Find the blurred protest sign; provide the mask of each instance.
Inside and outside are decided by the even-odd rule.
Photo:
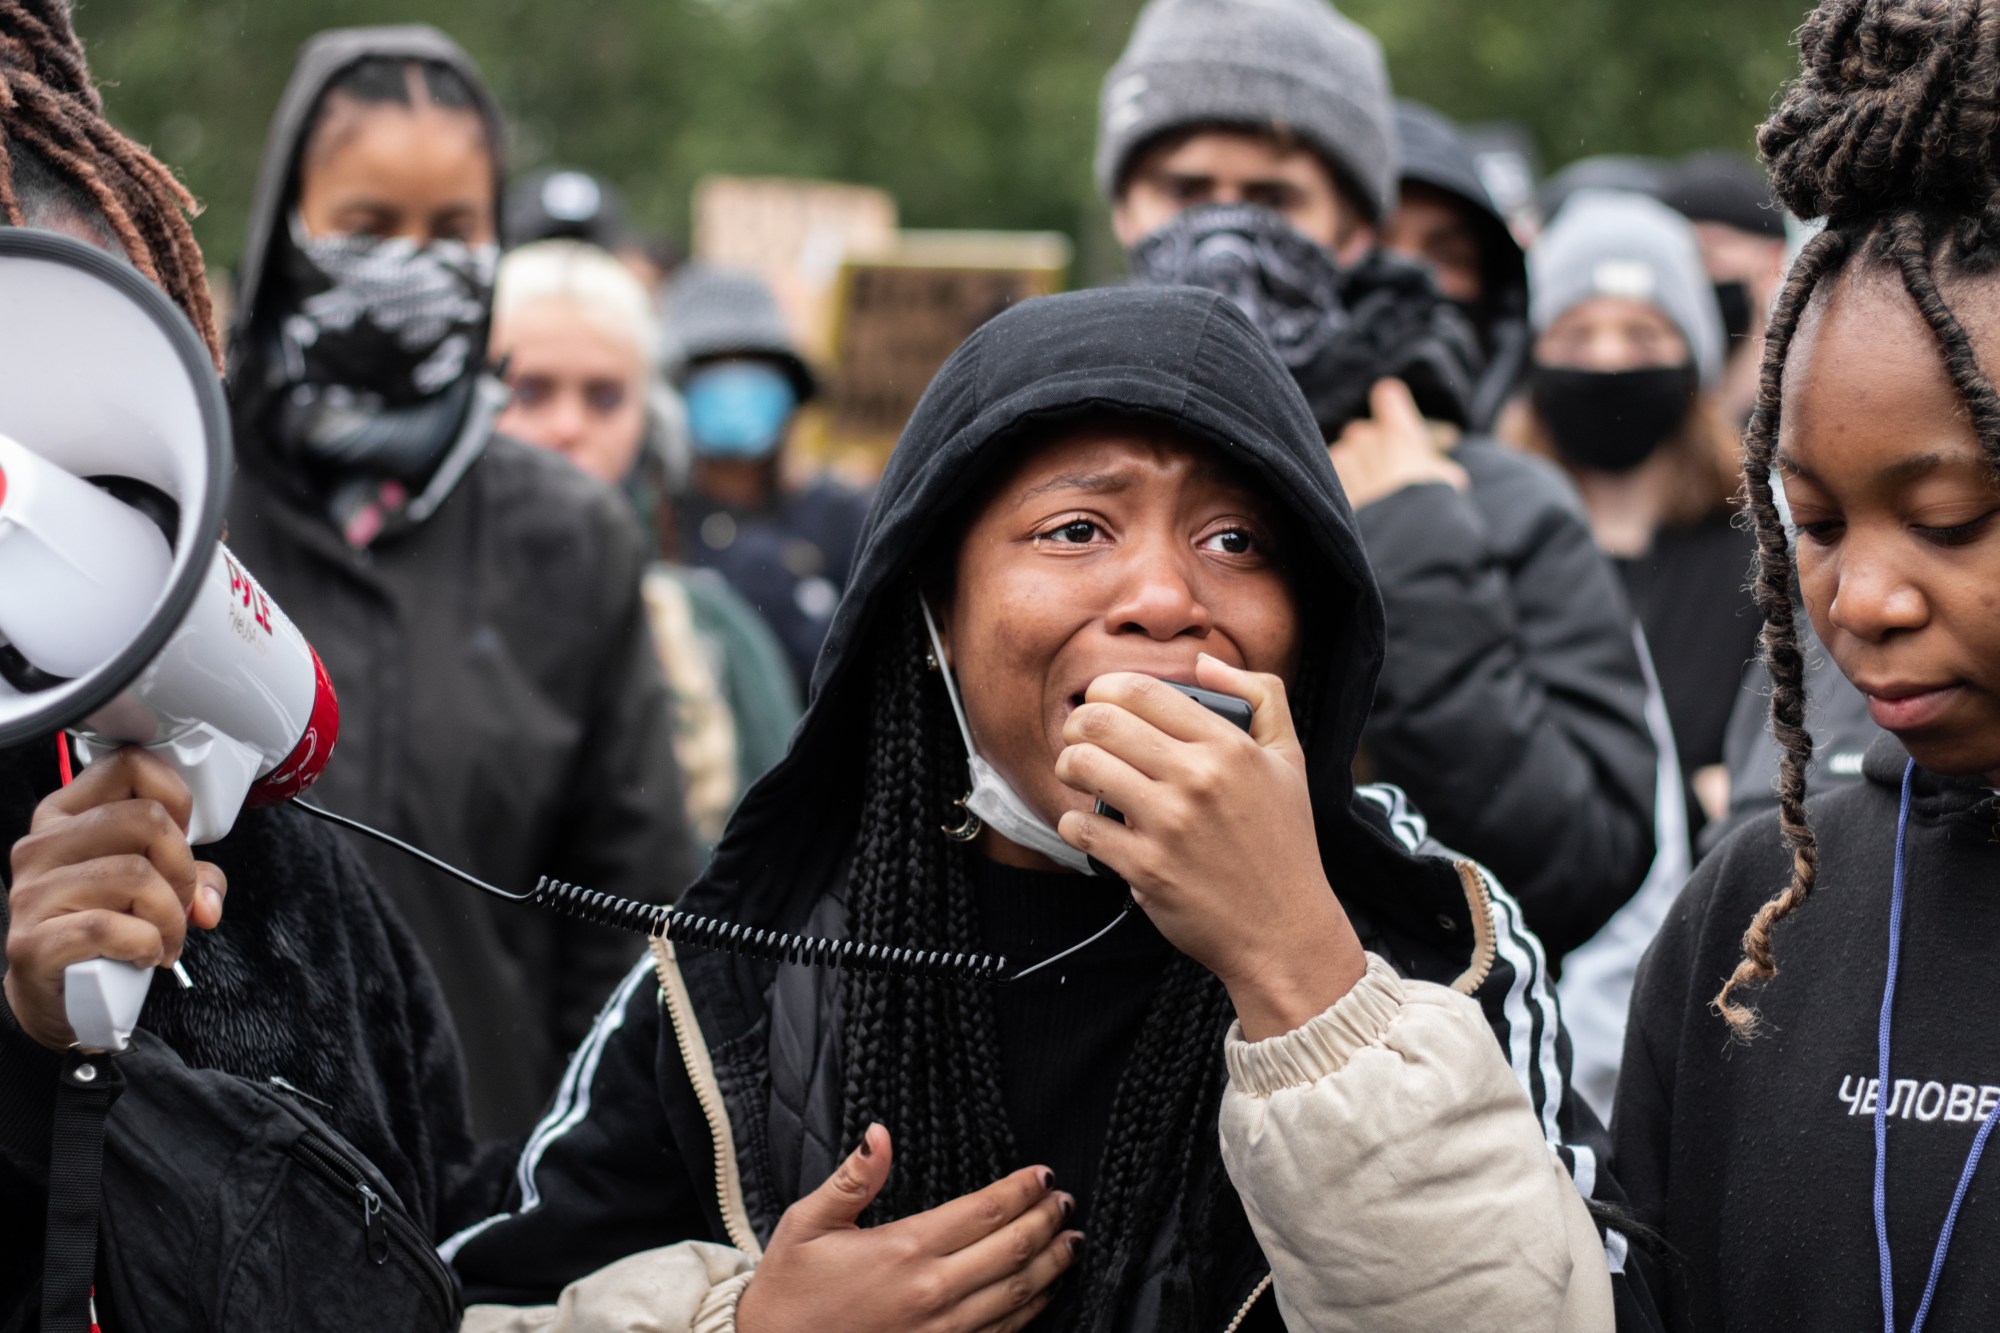
[[[750,269],[763,277],[773,290],[793,335],[809,361],[822,366],[828,361],[831,299],[844,257],[857,250],[877,252],[895,242],[898,211],[894,199],[882,190],[851,184],[797,179],[709,176],[697,183],[694,198],[694,257],[717,264]]]
[[[833,370],[820,437],[812,442],[827,462],[848,473],[877,474],[926,385],[945,360],[973,330],[1012,303],[1063,289],[1072,252],[1068,238],[1054,232],[904,231],[883,247],[851,250],[840,271],[832,307]]]

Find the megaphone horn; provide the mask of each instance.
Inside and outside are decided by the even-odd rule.
[[[63,235],[0,227],[0,747],[70,730],[86,757],[125,745],[144,745],[174,764],[194,794],[189,840],[204,844],[226,835],[243,806],[290,799],[312,784],[331,754],[338,730],[338,706],[326,673],[303,636],[219,540],[230,465],[228,413],[205,347],[180,311],[127,263]],[[73,965],[66,974],[66,1010],[81,1045],[123,1050],[142,1004],[151,971],[103,959]]]

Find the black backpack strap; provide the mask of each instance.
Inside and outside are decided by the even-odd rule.
[[[126,1084],[109,1055],[71,1051],[64,1060],[55,1101],[51,1141],[41,1323],[42,1333],[85,1333],[92,1328],[91,1308],[102,1196],[102,1166],[107,1115]]]

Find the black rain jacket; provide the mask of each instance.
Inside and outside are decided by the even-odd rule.
[[[811,703],[786,759],[745,795],[707,871],[680,906],[757,927],[841,935],[846,868],[858,833],[874,633],[943,524],[1025,445],[1080,414],[1108,412],[1161,424],[1215,447],[1291,508],[1301,540],[1292,557],[1298,586],[1313,589],[1322,644],[1293,696],[1313,716],[1308,759],[1318,837],[1328,874],[1364,943],[1406,974],[1449,983],[1467,975],[1555,1150],[1588,1197],[1608,1197],[1601,1129],[1567,1087],[1568,1052],[1541,948],[1504,891],[1468,885],[1396,789],[1355,787],[1350,770],[1384,652],[1383,610],[1349,509],[1303,397],[1260,335],[1226,299],[1198,290],[1118,288],[1044,298],[1017,306],[972,335],[933,380],[891,459],[875,499],[853,579],[818,664]],[[841,1142],[840,992],[836,975],[681,946],[677,965],[642,960],[606,1008],[520,1161],[506,1211],[446,1243],[472,1303],[545,1304],[569,1283],[629,1254],[686,1240],[715,1241],[758,1254],[789,1204],[817,1186],[853,1145]],[[1258,1288],[1266,1268],[1255,1247],[1224,1262],[1237,1281],[1201,1319],[1219,1331]],[[1162,1236],[1125,1325],[1152,1328],[1171,1256]],[[1621,1308],[1644,1307],[1642,1288],[1618,1279]]]
[[[271,127],[240,276],[242,305],[231,349],[239,467],[229,511],[229,543],[314,644],[335,683],[343,715],[338,750],[313,796],[330,808],[385,829],[496,884],[525,891],[543,874],[650,901],[669,900],[697,869],[671,745],[671,716],[642,609],[639,586],[649,547],[625,501],[557,456],[491,432],[500,400],[484,384],[433,484],[367,549],[351,549],[326,515],[321,499],[257,409],[264,330],[288,300],[272,258],[295,194],[295,162],[321,92],[346,68],[373,55],[433,61],[452,67],[484,98],[477,71],[458,47],[432,28],[407,26],[322,33],[306,45]],[[524,912],[477,896],[396,852],[370,844],[358,848],[410,924],[437,974],[463,1040],[476,1127],[483,1136],[523,1133],[557,1081],[563,1055],[588,1028],[598,1003],[629,963],[629,941],[606,929]],[[498,111],[486,100],[483,110],[497,137]]]

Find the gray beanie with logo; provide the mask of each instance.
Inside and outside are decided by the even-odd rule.
[[[1689,345],[1703,385],[1712,385],[1721,374],[1724,358],[1724,333],[1714,291],[1704,267],[1692,225],[1673,209],[1648,196],[1622,191],[1587,189],[1572,195],[1529,254],[1530,321],[1539,335],[1564,313],[1592,297],[1608,296],[1635,299],[1655,307],[1676,325]]]
[[[1104,197],[1114,199],[1139,148],[1162,133],[1194,125],[1282,126],[1295,134],[1333,167],[1374,221],[1393,209],[1398,172],[1392,96],[1381,47],[1372,35],[1321,0],[1150,0],[1138,17],[1126,49],[1106,77],[1101,94],[1095,175]]]

